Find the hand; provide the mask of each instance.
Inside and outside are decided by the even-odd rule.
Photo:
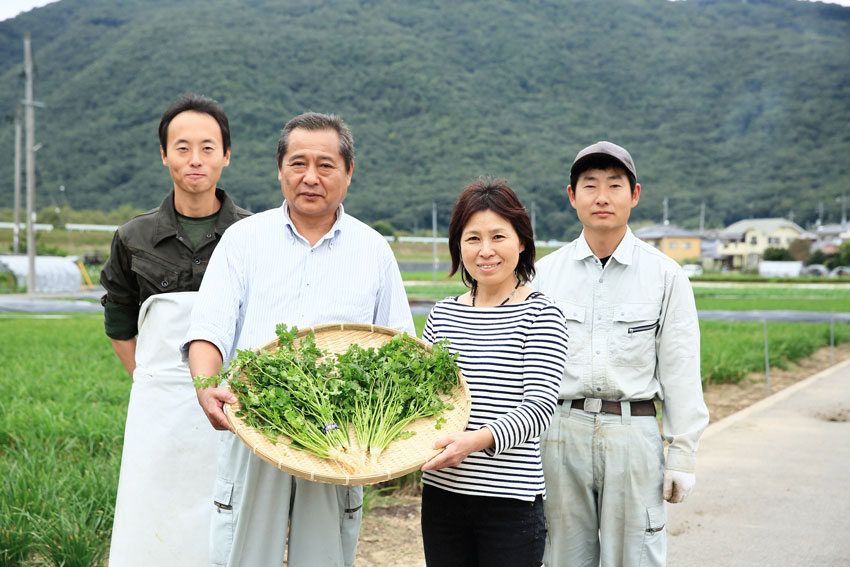
[[[483,427],[476,431],[466,431],[453,433],[436,441],[433,449],[444,449],[441,453],[422,465],[421,471],[440,469],[459,465],[470,453],[494,446],[493,435],[489,428]]]
[[[230,403],[237,401],[236,397],[228,390],[224,388],[212,387],[196,391],[199,404],[203,410],[214,429],[223,431],[228,430],[235,432],[224,413],[223,408],[225,402]]]
[[[671,503],[680,503],[685,501],[695,486],[696,480],[695,474],[672,470],[666,470],[664,474],[663,487],[663,499]]]

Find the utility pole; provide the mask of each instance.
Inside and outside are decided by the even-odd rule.
[[[432,231],[433,253],[433,283],[437,284],[437,273],[439,266],[439,262],[437,254],[437,208],[436,201],[432,201]]]
[[[30,32],[26,32],[24,38],[25,72],[25,99],[23,103],[25,107],[26,139],[27,220],[27,238],[28,272],[27,287],[28,293],[35,293],[36,289],[34,220],[35,214],[35,183],[34,120],[31,47]]]
[[[666,196],[663,200],[663,225],[665,226],[669,225],[668,214],[668,199]]]
[[[21,197],[21,190],[22,170],[21,165],[22,121],[22,108],[19,104],[16,109],[15,120],[15,153],[14,176],[14,219],[13,242],[13,250],[14,254],[20,254],[20,219]]]
[[[843,195],[835,200],[840,201],[841,213],[841,225],[842,229],[846,229],[847,221],[846,212],[846,208],[847,196]]]
[[[24,39],[24,47],[25,99],[21,102],[24,106],[26,137],[26,170],[27,192],[27,238],[28,272],[27,287],[28,293],[36,293],[35,250],[36,246],[34,229],[36,200],[35,191],[35,153],[40,146],[36,147],[35,138],[34,106],[44,107],[44,105],[33,100],[33,71],[30,32],[25,32]]]
[[[531,213],[530,217],[532,229],[532,233],[535,239],[537,234],[536,227],[536,205],[535,200],[532,200],[531,207]]]
[[[701,235],[704,232],[705,220],[705,202],[703,201],[700,206],[700,214],[699,229]]]
[[[818,202],[817,210],[818,216],[816,224],[817,227],[819,227],[823,224],[824,206],[823,201]]]

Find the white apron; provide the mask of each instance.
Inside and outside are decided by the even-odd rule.
[[[210,520],[220,432],[213,429],[198,403],[188,367],[182,360],[178,348],[188,328],[196,291],[153,295],[142,304],[139,316],[135,368],[128,410],[109,561],[110,567],[209,566]]]

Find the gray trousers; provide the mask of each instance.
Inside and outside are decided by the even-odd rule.
[[[551,426],[540,440],[547,491],[545,511],[548,532],[544,560],[545,567],[613,567],[664,566],[666,561],[666,508],[662,496],[663,477],[665,464],[662,439],[656,419],[651,416],[631,417],[628,404],[620,404],[625,415],[595,414],[570,408],[569,403],[559,405]]]
[[[362,515],[362,486],[350,487],[312,482],[291,476],[257,458],[234,434],[222,437],[215,489],[211,531],[210,553],[212,565],[216,567],[282,567],[288,537],[287,566],[292,567],[353,567]]]

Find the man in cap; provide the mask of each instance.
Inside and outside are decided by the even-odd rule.
[[[635,238],[627,224],[631,209],[637,205],[641,191],[632,157],[624,148],[603,140],[578,152],[571,169],[568,196],[584,228],[579,238],[540,260],[532,286],[553,298],[566,316],[571,345],[559,396],[559,410],[541,442],[548,497],[546,507],[548,534],[544,564],[551,567],[664,565],[666,560],[666,502],[683,502],[695,485],[695,456],[699,438],[709,419],[701,388],[699,328],[693,293],[681,266],[655,248]],[[655,402],[661,405],[663,436],[658,431]],[[666,458],[662,441],[670,443]]]

